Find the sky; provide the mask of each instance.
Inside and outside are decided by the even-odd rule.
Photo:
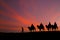
[[[58,25],[59,28],[60,24],[60,0],[0,0],[1,5],[0,6],[0,32],[17,32],[21,31],[21,27],[24,27],[24,30],[27,31],[29,30],[26,28],[32,24],[34,24],[35,28],[37,24],[38,26],[41,22],[45,25],[47,25],[50,21],[52,25],[53,24],[54,24],[55,21]]]

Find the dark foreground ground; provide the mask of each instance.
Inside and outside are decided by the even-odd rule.
[[[33,40],[33,39],[44,39],[45,38],[45,39],[48,39],[48,40],[51,39],[52,40],[52,37],[54,40],[55,38],[58,39],[57,37],[60,37],[60,31],[49,31],[49,32],[48,31],[43,31],[43,32],[24,32],[24,33],[0,33],[0,39],[8,39],[9,40],[9,39],[12,40],[12,37],[13,39],[18,40],[19,38],[20,40]],[[60,38],[59,39],[60,39]]]

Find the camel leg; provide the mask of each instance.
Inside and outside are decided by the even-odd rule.
[[[32,29],[31,32],[33,31]]]
[[[49,27],[48,30],[49,32]]]
[[[53,27],[52,30],[53,32]]]
[[[56,27],[55,30],[56,32]]]
[[[36,32],[36,29],[33,31]]]

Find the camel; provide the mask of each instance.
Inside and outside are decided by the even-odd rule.
[[[37,25],[37,27],[40,31],[45,29],[44,28],[44,27],[42,23],[39,25]]]
[[[31,32],[36,30],[33,24],[32,23],[31,27],[28,27],[28,28]]]

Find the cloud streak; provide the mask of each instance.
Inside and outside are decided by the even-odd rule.
[[[60,6],[60,2],[59,1],[49,0],[44,1],[42,0],[17,0],[13,1],[15,0],[10,1],[12,0],[7,1],[9,0],[3,1],[5,0],[0,0],[1,5],[1,9],[0,13],[1,11],[0,16],[0,20],[1,18],[0,22],[2,22],[0,24],[10,25],[14,26],[18,25],[20,26],[24,25],[22,26],[27,27],[29,24],[29,26],[33,23],[36,27],[36,25],[41,23],[41,21],[44,25],[47,24],[48,24],[49,20],[52,24],[56,21],[58,24],[59,26],[60,24],[60,22],[58,17],[60,16],[60,8],[59,10]],[[27,30],[26,28],[25,30]],[[57,20],[57,18],[58,18],[58,19]],[[14,28],[14,27],[13,26],[13,28]],[[8,28],[7,27],[7,29],[8,29]],[[16,31],[16,30],[15,29],[15,31]]]

